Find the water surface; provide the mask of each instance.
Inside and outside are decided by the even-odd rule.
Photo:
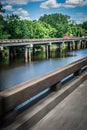
[[[12,87],[16,86],[16,85],[24,82],[28,80],[30,80],[34,78],[45,74],[56,69],[66,65],[82,58],[86,57],[87,55],[87,49],[82,49],[84,50],[79,50],[71,52],[68,53],[69,57],[61,58],[55,58],[46,60],[38,61],[34,61],[30,63],[25,63],[22,61],[18,61],[18,60],[14,62],[7,64],[3,64],[5,65],[0,64],[0,90],[2,90]]]

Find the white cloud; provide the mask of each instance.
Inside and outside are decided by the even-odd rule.
[[[66,3],[69,4],[76,4],[74,5],[78,4],[84,0],[66,0]]]
[[[81,23],[85,21],[87,21],[87,14],[81,12],[77,12],[79,13],[76,13],[76,17],[78,18],[77,23]]]
[[[65,3],[58,3],[57,0],[45,0],[45,1],[41,3],[40,7],[45,9],[52,8],[57,8],[61,7],[68,8],[74,8],[78,6],[86,6],[87,4],[87,0],[66,0]],[[32,0],[30,1],[34,1],[36,0]],[[43,1],[44,0],[42,0],[42,1]]]
[[[5,10],[9,11],[13,11],[14,10],[11,5],[7,5],[3,7]]]
[[[28,0],[3,0],[2,3],[5,4],[18,5],[24,5],[28,3],[30,1]]]
[[[67,4],[62,4],[62,7],[67,8],[75,8],[76,6],[75,5]]]
[[[25,5],[29,3],[30,2],[41,2],[46,0],[3,0],[2,3],[5,4],[18,5]]]
[[[46,1],[41,3],[40,7],[43,8],[47,9],[50,8],[56,8],[61,6],[61,4],[58,4],[56,0],[48,0]]]
[[[87,0],[66,0],[66,3],[64,4],[68,5],[79,6],[86,6],[87,4]]]
[[[29,0],[29,2],[42,2],[47,0]]]
[[[42,8],[46,8],[44,9],[51,8],[63,7],[68,8],[73,8],[79,6],[86,6],[87,4],[87,0],[66,0],[65,3],[58,3],[57,0],[2,0],[3,5],[4,4],[13,5],[25,5],[29,3],[30,2],[42,2],[40,6]]]
[[[75,14],[80,17],[84,17],[86,15],[82,12],[79,12]]]
[[[30,20],[29,14],[28,11],[27,11],[22,8],[19,8],[12,13],[15,14],[19,16],[21,20],[22,19],[26,19]]]

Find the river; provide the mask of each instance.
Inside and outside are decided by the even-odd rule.
[[[79,50],[71,52],[68,53],[69,56],[64,58],[53,58],[46,60],[33,61],[30,63],[26,63],[22,61],[20,62],[17,61],[9,63],[10,64],[0,64],[0,91],[1,91],[8,88],[13,87],[19,84],[28,81],[26,80],[30,80],[34,78],[45,74],[56,69],[66,65],[82,58],[87,57],[87,49],[81,49],[83,50]]]

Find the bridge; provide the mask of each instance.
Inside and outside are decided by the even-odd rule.
[[[87,37],[81,38],[83,37],[75,37],[71,38],[50,38],[46,39],[48,38],[40,39],[10,39],[4,40],[6,39],[2,40],[4,39],[0,40],[0,46],[19,46],[25,45],[29,45],[33,44],[31,45],[41,44],[54,43],[59,43],[68,42],[79,41],[83,40],[87,41]]]
[[[56,44],[58,48],[59,53],[61,53],[61,51],[62,47],[61,49],[62,44],[65,44],[63,43],[67,44],[67,47],[69,51],[73,49],[73,43],[75,43],[75,49],[82,48],[82,46],[83,42],[86,49],[87,47],[87,37],[81,38],[83,37],[74,37],[72,38],[52,38],[44,39],[46,38],[42,39],[14,39],[4,40],[0,40],[0,47],[2,51],[3,49],[3,47],[9,47],[10,52],[9,50],[11,56],[17,55],[16,54],[16,47],[20,46],[24,46],[25,48],[25,60],[26,62],[31,61],[32,57],[31,59],[31,53],[30,48],[32,48],[33,54],[34,55],[35,48],[38,44],[39,46],[41,45],[45,45],[46,56],[48,60],[49,57],[50,59],[50,50],[51,50],[50,48],[52,44]]]
[[[70,64],[60,68],[61,69],[56,69],[56,70],[42,76],[18,85],[13,87],[14,88],[7,89],[1,92],[0,93],[0,122],[3,130],[10,130],[8,129],[16,130],[20,130],[24,129],[28,130],[32,128],[37,130],[44,129],[48,130],[53,129],[53,125],[55,130],[57,130],[57,128],[62,128],[58,130],[65,130],[64,125],[67,130],[67,124],[71,123],[73,127],[72,128],[69,124],[69,128],[71,128],[71,130],[75,130],[76,129],[75,124],[78,124],[77,127],[79,124],[79,116],[81,122],[81,117],[82,113],[81,112],[85,115],[87,115],[87,101],[86,103],[87,96],[86,92],[87,75],[87,57],[83,58]],[[62,113],[63,109],[66,110],[64,112],[68,114],[68,110],[67,112],[68,106],[72,112],[78,112],[71,116],[74,116],[70,123],[69,121],[70,118],[66,116],[66,118],[64,114],[64,113],[61,115],[63,119],[63,123],[66,122],[62,127],[61,122],[59,117],[58,122],[56,117]],[[57,115],[54,117],[50,117],[45,123],[43,120],[47,113],[48,115],[50,111],[55,108],[56,112],[57,111],[55,107],[59,105],[60,107],[59,113],[54,113]],[[69,94],[74,92],[74,90],[77,90],[77,93],[75,93],[74,101],[73,103],[72,100],[72,95],[71,97],[67,99],[69,103],[61,109],[61,108],[60,104],[62,100],[64,106],[65,101],[63,101]],[[84,124],[87,120],[86,121],[87,117],[85,116],[85,118],[80,126]],[[83,86],[80,90],[76,89],[81,85]],[[41,127],[38,123],[41,119],[42,124]],[[79,95],[77,99],[79,100],[76,100],[75,98],[78,94]],[[38,93],[40,95],[37,99],[36,97]],[[50,119],[54,119],[56,121],[51,121],[50,123]],[[78,116],[78,121],[76,120],[76,116]],[[35,101],[31,99],[35,97]],[[74,107],[72,111],[71,109],[74,105]],[[43,95],[40,93],[45,92]],[[79,99],[81,99],[81,103],[80,103]],[[85,124],[86,128],[87,130],[87,126]],[[31,103],[30,99],[31,100],[33,101]],[[59,120],[60,124],[58,125]],[[27,104],[25,103],[27,100]],[[22,104],[26,104],[25,106]],[[79,107],[81,107],[81,111],[80,109]],[[52,128],[50,128],[50,124],[51,126]],[[74,108],[76,108],[76,111],[75,110]],[[64,119],[63,116],[63,114],[64,115]],[[56,124],[56,125],[53,124],[57,123]],[[79,130],[81,130],[80,127]],[[69,113],[70,115],[70,110]],[[83,112],[85,111],[86,113]],[[74,120],[74,125],[73,123]],[[71,108],[70,107],[71,104]]]

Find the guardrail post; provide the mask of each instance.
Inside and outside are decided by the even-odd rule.
[[[9,104],[6,104],[3,97],[2,98],[2,110],[3,108],[1,118],[1,124],[5,126],[11,124],[15,119],[17,114],[15,109],[13,108],[9,108],[11,109],[7,110],[7,105]]]
[[[81,70],[80,68],[79,71],[78,69],[75,73],[74,71],[74,76],[76,76],[80,75],[82,71]]]
[[[58,91],[61,87],[61,81],[59,81],[59,82],[50,87],[50,91]]]
[[[0,96],[0,125],[1,125],[2,113],[3,113],[2,110],[2,98]]]

